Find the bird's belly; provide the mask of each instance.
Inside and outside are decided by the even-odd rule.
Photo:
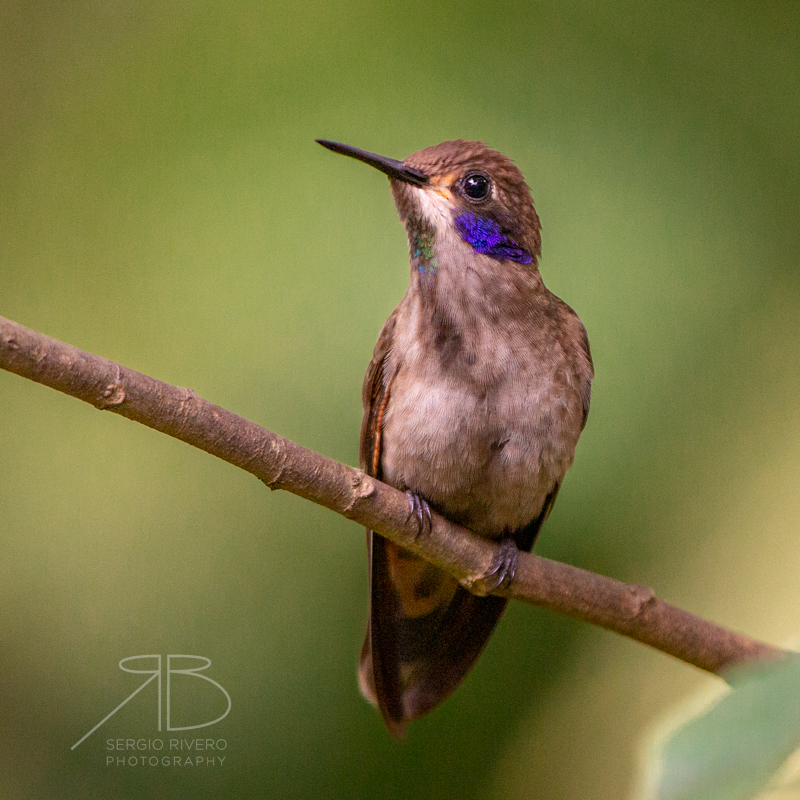
[[[566,405],[544,380],[508,384],[477,393],[472,386],[442,382],[408,381],[399,374],[393,386],[384,421],[381,461],[384,477],[390,484],[419,493],[444,515],[484,536],[497,537],[524,526],[539,514],[545,501],[572,462],[577,436],[565,414]]]

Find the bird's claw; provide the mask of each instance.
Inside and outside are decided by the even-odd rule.
[[[409,503],[409,513],[406,521],[415,516],[418,523],[418,528],[417,537],[424,534],[429,535],[432,529],[432,523],[431,510],[427,501],[419,495],[407,489],[405,493]]]
[[[473,582],[469,588],[472,593],[481,596],[487,596],[499,588],[504,587],[511,583],[515,575],[518,562],[519,550],[513,538],[508,537],[501,541],[498,553],[492,563],[490,570],[481,578]]]

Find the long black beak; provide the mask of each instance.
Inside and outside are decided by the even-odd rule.
[[[370,165],[393,178],[418,186],[428,185],[429,181],[428,176],[419,170],[406,166],[402,161],[382,156],[347,145],[326,140],[317,139],[316,141],[324,147],[335,152],[354,158]]]

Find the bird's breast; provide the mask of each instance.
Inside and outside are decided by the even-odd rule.
[[[522,527],[539,514],[548,495],[571,464],[580,429],[577,409],[581,402],[570,376],[560,367],[537,360],[531,352],[506,361],[506,367],[493,366],[491,380],[476,383],[472,377],[481,370],[480,358],[474,359],[460,377],[456,370],[443,371],[435,352],[426,358],[411,347],[408,360],[400,364],[393,379],[384,420],[382,462],[383,474],[388,483],[420,493],[441,513],[483,535],[497,537]]]

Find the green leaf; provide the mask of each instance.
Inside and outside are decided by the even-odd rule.
[[[800,659],[792,658],[778,662],[738,668],[725,676],[734,688],[702,715],[688,722],[657,744],[648,765],[650,779],[641,796],[645,800],[748,800],[763,790],[776,771],[800,745]]]

